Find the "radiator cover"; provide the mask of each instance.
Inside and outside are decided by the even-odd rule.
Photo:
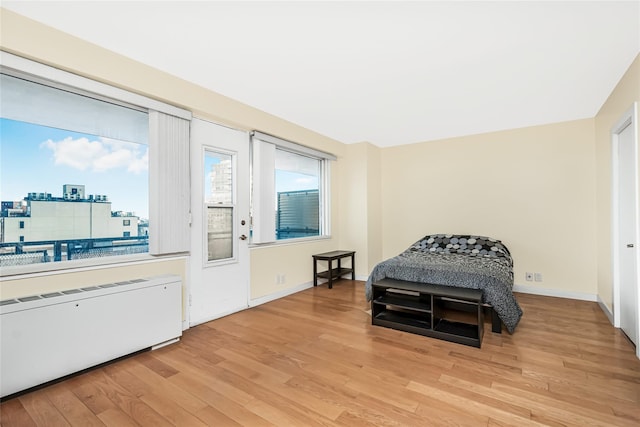
[[[173,275],[165,275],[64,291],[4,301],[0,302],[0,396],[4,397],[134,352],[178,338],[182,335],[182,292],[181,277]]]

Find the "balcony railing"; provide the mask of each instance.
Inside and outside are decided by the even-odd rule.
[[[86,239],[71,239],[48,241],[20,242],[0,243],[0,267],[3,267],[61,261],[66,260],[81,259],[141,253],[148,253],[148,236],[136,236],[134,237],[121,237]]]

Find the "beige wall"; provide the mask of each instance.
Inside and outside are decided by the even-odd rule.
[[[382,151],[382,196],[384,259],[396,255],[424,235],[434,233],[466,233],[490,236],[500,239],[508,246],[514,256],[516,284],[594,295],[597,289],[596,281],[595,194],[594,119],[582,120],[388,148]],[[544,282],[525,282],[525,272],[541,272]]]
[[[613,312],[613,292],[611,254],[611,234],[612,220],[611,216],[612,196],[611,192],[612,182],[611,132],[612,128],[621,118],[624,113],[631,108],[633,102],[640,102],[640,55],[638,55],[595,117],[596,170],[597,224],[597,272],[598,294],[604,304]],[[636,119],[636,123],[640,123],[640,114]],[[640,166],[640,157],[637,162]],[[636,188],[640,188],[639,182]]]
[[[367,263],[367,275],[374,266],[379,262],[382,257],[383,251],[383,233],[382,194],[381,190],[382,186],[382,149],[368,144],[367,149],[367,155],[368,167],[367,172],[368,176],[367,201],[367,224],[368,250],[366,259]]]
[[[243,130],[259,130],[343,157],[344,145],[338,142],[251,107],[139,63],[13,13],[0,8],[0,48],[5,51],[175,105],[192,111],[196,116]],[[282,291],[312,280],[311,254],[339,248],[339,227],[334,225],[333,238],[316,242],[288,246],[263,248],[251,251],[251,298],[257,298],[275,291]],[[147,276],[167,272],[165,260],[133,266],[104,267],[96,270],[52,275],[53,280],[34,277],[17,280],[3,280],[0,284],[1,298],[15,296],[16,292],[26,294],[55,290],[57,287],[72,288],[89,283],[110,282],[114,276],[123,279],[131,274]],[[339,161],[332,166],[333,188],[331,203],[336,222],[339,209],[340,170]],[[284,274],[287,282],[275,289],[275,274]],[[187,264],[183,261],[177,266],[171,264],[170,270],[178,269],[184,278]]]
[[[369,143],[365,142],[346,146],[345,157],[340,160],[344,185],[340,190],[340,204],[341,210],[338,223],[340,230],[340,240],[341,248],[356,251],[356,275],[360,278],[366,277],[374,266],[381,258],[382,251],[380,197],[380,183],[381,149]]]
[[[191,110],[197,116],[244,130],[256,129],[335,154],[339,160],[332,165],[332,238],[315,242],[251,249],[251,299],[260,298],[292,289],[312,279],[311,254],[340,248],[357,250],[357,274],[364,277],[377,262],[395,255],[425,234],[441,232],[486,234],[500,238],[509,246],[515,257],[516,283],[568,292],[599,294],[608,305],[611,301],[610,232],[610,177],[609,132],[612,125],[634,100],[640,99],[640,66],[637,58],[596,118],[382,149],[367,143],[348,146],[268,114],[4,10],[0,9],[0,47],[6,51]],[[161,260],[154,263],[98,268],[93,270],[16,279],[0,282],[1,298],[72,287],[89,282],[103,283],[136,275],[177,272],[185,277],[186,261]],[[540,283],[523,281],[525,271],[543,273],[544,281]],[[286,283],[276,285],[276,275],[285,275]]]

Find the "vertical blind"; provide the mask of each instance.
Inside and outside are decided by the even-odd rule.
[[[260,140],[254,139],[252,143],[252,170],[253,168],[252,195],[252,242],[257,244],[262,243],[274,242],[276,238],[275,233],[276,216],[275,209],[275,166],[276,148],[274,144]]]
[[[149,248],[150,254],[155,255],[173,253],[190,252],[190,188],[189,155],[189,137],[190,121],[156,111],[149,111],[149,167],[150,183],[149,194],[150,212],[149,225],[150,229]]]

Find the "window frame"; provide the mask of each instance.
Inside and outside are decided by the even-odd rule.
[[[196,196],[201,199],[201,203],[203,212],[203,229],[206,237],[202,243],[202,250],[204,255],[202,268],[208,268],[231,264],[238,262],[239,251],[238,242],[236,238],[236,225],[238,222],[238,214],[237,203],[238,199],[237,188],[237,152],[230,151],[217,147],[206,145],[202,147],[202,157],[203,161],[201,168],[203,175],[203,180],[206,179],[206,172],[204,167],[204,163],[207,153],[229,156],[231,163],[231,169],[232,173],[231,178],[232,182],[231,203],[217,203],[206,201],[204,191],[204,182],[203,185],[203,193]],[[231,249],[233,253],[231,257],[216,259],[209,259],[208,236],[208,216],[210,208],[214,208],[232,209],[232,235],[231,239],[232,245]]]
[[[126,90],[27,59],[4,51],[0,51],[0,72],[13,76],[92,98],[117,105],[149,112],[149,123],[152,128],[151,114],[163,114],[190,121],[192,117],[192,112]],[[159,257],[168,258],[182,257],[179,252],[151,253],[152,247],[150,239],[149,252],[141,254],[119,255],[74,260],[3,267],[0,273],[1,278],[31,274],[45,273],[53,271],[81,269],[116,264],[124,264],[132,262],[148,261]],[[153,208],[152,197],[159,198],[152,191],[157,185],[158,177],[153,177],[151,171],[152,167],[150,158],[149,183],[149,216]],[[150,150],[151,144],[152,132],[149,132],[149,139],[146,143]],[[151,239],[152,233],[148,233]]]
[[[251,235],[250,247],[256,247],[284,245],[331,239],[331,199],[330,184],[331,180],[330,171],[331,160],[337,160],[334,155],[299,144],[257,131],[252,131],[251,136],[250,155],[251,189],[250,199]],[[256,167],[254,163],[260,161],[259,156],[255,156],[255,144],[256,140],[263,143],[271,144],[275,146],[273,155],[275,159],[275,151],[280,150],[306,157],[312,158],[319,161],[319,177],[318,181],[319,201],[319,235],[281,239],[276,239],[276,222],[273,223],[273,240],[262,241],[259,239],[255,241],[254,227],[261,219],[256,217],[254,207],[266,198],[254,187],[255,180],[260,178],[255,176]],[[274,187],[272,197],[266,197],[275,200],[277,193]],[[273,168],[273,183],[275,188],[275,162]],[[258,211],[265,211],[262,206]],[[277,209],[275,202],[273,207]],[[265,173],[261,171],[256,174]]]

